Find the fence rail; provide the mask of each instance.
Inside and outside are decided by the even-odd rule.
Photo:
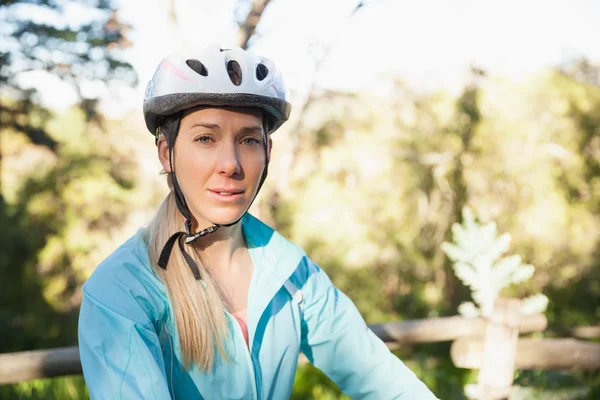
[[[446,317],[404,321],[380,324],[370,325],[370,327],[377,336],[385,342],[414,343],[426,343],[452,341],[462,337],[471,336],[483,336],[486,329],[486,318],[468,318],[457,316],[451,317]],[[519,333],[525,333],[540,332],[545,330],[547,326],[547,318],[542,314],[527,315],[520,316],[519,321]]]
[[[82,374],[82,369],[79,356],[79,351],[77,347],[67,347],[54,349],[19,352],[4,354],[0,354],[0,385],[14,383],[41,378],[46,378],[69,375]]]
[[[374,333],[392,348],[397,347],[402,344],[453,341],[451,356],[456,366],[464,368],[482,368],[484,348],[484,340],[489,321],[483,318],[470,319],[456,316],[369,325]],[[514,367],[526,369],[600,369],[600,343],[595,343],[572,339],[518,339]],[[0,385],[15,383],[35,379],[80,374],[82,370],[77,346],[64,348],[0,354]],[[518,316],[518,333],[542,332],[547,328],[547,320],[543,314]],[[595,327],[581,327],[569,330],[586,338],[600,337],[600,326]]]
[[[518,339],[516,351],[515,365],[516,369],[560,369],[595,370],[600,370],[600,344],[582,341],[568,338],[562,339],[526,339]],[[451,349],[451,357],[455,365],[460,368],[479,369],[482,365],[481,354],[483,350],[483,340],[479,338],[461,338],[453,342]]]

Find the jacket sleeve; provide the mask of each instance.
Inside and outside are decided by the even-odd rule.
[[[78,332],[80,356],[85,380],[92,400],[114,399],[170,399],[161,348],[155,329],[139,301],[121,290],[102,296],[103,302],[86,292],[84,284],[84,294],[80,312]]]
[[[370,330],[351,300],[333,285],[327,275],[317,266],[308,261],[308,277],[302,289],[304,297],[301,350],[311,362],[337,384],[342,391],[353,398],[368,399],[432,400],[436,398],[430,391],[403,362],[390,352],[386,345]]]

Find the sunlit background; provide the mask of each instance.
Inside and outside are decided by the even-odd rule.
[[[80,286],[100,261],[149,220],[167,190],[150,133],[145,130],[141,109],[145,86],[161,58],[175,50],[214,43],[236,44],[276,61],[292,92],[292,119],[274,135],[274,154],[268,180],[251,212],[301,246],[355,302],[368,323],[448,316],[483,307],[469,287],[442,243],[454,241],[452,225],[463,222],[463,209],[471,210],[480,225],[496,223],[498,235],[508,234],[511,240],[502,256],[517,255],[523,260],[513,268],[535,267],[534,275],[502,290],[498,295],[522,298],[544,294],[549,328],[538,337],[556,337],[574,327],[599,325],[600,307],[600,0],[457,0],[453,1],[247,0],[88,0],[1,0],[0,11],[0,353],[75,345]],[[442,399],[466,399],[465,385],[477,381],[477,371],[455,367],[450,358],[449,343],[402,346],[396,353]],[[599,371],[516,370],[516,398],[596,399],[600,397]],[[87,397],[82,377],[67,377],[0,386],[0,399],[37,398],[79,399]],[[301,366],[292,399],[343,399],[335,385],[310,366]],[[483,244],[463,242],[464,250],[479,249]],[[244,27],[257,23],[256,29],[244,37]]]

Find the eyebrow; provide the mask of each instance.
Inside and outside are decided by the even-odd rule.
[[[253,126],[247,126],[240,129],[239,129],[238,133],[243,133],[245,134],[257,132],[263,132],[263,130],[262,126],[258,126],[257,125]],[[216,124],[204,123],[195,123],[189,128],[191,129],[197,127],[202,127],[215,130],[220,129],[220,126]]]
[[[220,128],[219,125],[215,124],[201,123],[194,123],[190,128],[190,129],[196,127],[204,127],[210,129],[218,129]]]

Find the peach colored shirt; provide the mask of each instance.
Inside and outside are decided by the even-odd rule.
[[[241,328],[244,338],[246,342],[247,346],[249,346],[248,330],[247,325],[247,309],[236,312],[231,314],[235,317],[239,324]]]

